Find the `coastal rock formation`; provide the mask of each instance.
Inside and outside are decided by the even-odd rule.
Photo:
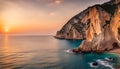
[[[116,4],[120,3],[120,0],[114,0]]]
[[[65,24],[61,30],[57,32],[56,36],[54,36],[58,38],[73,39],[82,39],[86,38],[85,34],[86,30],[89,26],[90,25],[90,21],[94,18],[94,20],[97,20],[95,21],[99,23],[96,24],[101,24],[101,22],[103,26],[104,25],[107,19],[108,20],[109,20],[111,15],[104,10],[100,5],[95,5],[93,6],[88,8],[79,14],[75,16],[71,19],[69,19],[71,20],[66,23],[68,24]],[[100,30],[97,29],[96,31],[99,31],[100,34]],[[93,15],[95,16],[92,16]]]
[[[57,31],[56,36],[54,37],[58,38],[71,39],[85,39],[86,37],[86,30],[88,27],[90,23],[90,19],[91,21],[92,17],[90,17],[90,13],[93,15],[92,13],[94,13],[95,17],[96,20],[100,22],[98,23],[102,23],[103,26],[106,22],[106,21],[108,22],[112,14],[113,16],[115,11],[115,10],[117,6],[118,3],[119,5],[120,0],[112,0],[110,1],[100,5],[99,4],[89,7],[80,13],[73,17],[64,25],[60,31]],[[96,14],[93,12],[97,12]]]
[[[107,51],[113,49],[117,47],[120,47],[120,42],[118,38],[119,37],[118,34],[118,29],[120,25],[120,4],[118,4],[115,12],[113,16],[112,14],[111,17],[109,21],[106,21],[106,24],[103,26],[101,26],[103,25],[97,22],[95,22],[94,15],[96,13],[91,13],[94,14],[90,16],[93,17],[92,19],[89,27],[87,31],[86,29],[86,40],[83,41],[79,48],[72,50],[75,52],[80,52],[78,51],[85,52],[102,52]],[[107,23],[108,22],[110,23]]]
[[[117,47],[120,47],[120,40],[119,42],[120,37],[118,32],[120,32],[120,31],[118,31],[119,26],[120,28],[120,0],[110,0],[110,1],[100,5],[95,5],[88,8],[82,12],[75,16],[66,23],[61,30],[57,32],[56,36],[57,38],[74,39],[83,39],[85,38],[82,43],[79,47],[80,48],[74,49],[73,48],[73,52],[94,52],[92,51],[98,52],[102,52],[107,51],[113,49]]]

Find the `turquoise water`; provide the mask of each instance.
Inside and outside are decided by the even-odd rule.
[[[69,49],[72,49],[77,47],[81,44],[82,40],[63,40],[55,39],[54,37],[50,36],[0,36],[0,69],[116,69],[119,64],[119,56],[112,54],[104,54],[90,53],[84,54],[86,53],[77,54],[70,52]],[[115,59],[111,61],[107,61],[104,59],[108,57],[111,57]],[[92,64],[93,62],[97,62],[100,64],[97,66],[91,66],[91,62]]]

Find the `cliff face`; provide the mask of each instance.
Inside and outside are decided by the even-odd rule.
[[[92,23],[97,21],[97,24],[105,25],[106,22],[109,23],[109,20],[112,15],[114,15],[117,5],[120,3],[120,0],[110,0],[110,1],[100,5],[95,5],[88,8],[83,11],[70,19],[62,28],[59,32],[58,30],[55,37],[59,38],[70,39],[82,39],[86,38],[86,32],[90,24],[90,21],[94,21]],[[93,38],[93,37],[91,34],[87,37],[92,38]],[[97,28],[97,31],[95,27],[95,29],[97,32],[98,30]],[[100,34],[100,29],[99,32]]]
[[[118,33],[119,32],[120,32],[120,30],[118,31],[118,27],[120,29],[120,0],[112,0],[110,1],[100,5],[95,5],[91,7],[88,8],[79,14],[75,16],[66,23],[61,30],[57,32],[56,37],[60,38],[71,39],[81,39],[86,38],[82,43],[79,48],[75,49],[72,50],[75,52],[80,52],[78,51],[85,52],[89,52],[93,51],[98,52],[102,52],[107,51],[113,49],[117,47],[120,47],[120,40],[119,42],[120,37]]]
[[[120,4],[118,4],[115,12],[113,16],[112,14],[109,21],[106,21],[106,24],[104,25],[103,26],[101,22],[100,24],[98,20],[96,23],[95,17],[96,19],[98,15],[93,16],[95,15],[90,15],[90,17],[94,17],[92,19],[89,27],[87,31],[86,29],[86,40],[83,41],[79,48],[72,50],[75,52],[80,52],[78,51],[85,52],[89,52],[93,51],[98,52],[102,52],[107,51],[113,49],[117,47],[120,47],[120,42],[118,38],[119,37],[118,34],[118,28],[120,24]],[[93,9],[92,10],[95,14],[95,9]],[[94,13],[89,13],[92,14]],[[97,12],[96,13],[97,15]]]
[[[82,39],[86,38],[86,37],[85,33],[88,28],[90,25],[90,21],[92,21],[97,22],[98,26],[100,24],[104,25],[107,19],[108,21],[110,18],[110,14],[106,12],[103,8],[100,7],[100,5],[96,5],[91,7],[90,7],[85,10],[79,14],[75,16],[66,23],[68,24],[65,24],[61,30],[57,32],[56,37],[58,38],[73,39]],[[100,29],[96,29],[97,32],[98,30],[100,34]],[[88,36],[91,38],[92,38],[92,36]]]
[[[80,39],[85,38],[85,33],[86,23],[88,23],[87,19],[88,19],[89,8],[85,10],[79,14],[70,19],[62,28],[61,30],[57,32],[56,37],[59,38],[72,39]]]
[[[100,7],[94,6],[96,7],[91,8],[89,14],[90,24],[88,28],[86,30],[86,39],[90,41],[93,39],[94,35],[97,34],[95,35],[99,35],[102,31],[101,25],[102,26],[103,26],[107,23],[105,22],[110,20],[110,16],[105,10]],[[90,35],[87,35],[88,34]],[[95,33],[95,34],[94,34],[94,33]]]
[[[114,0],[116,4],[120,3],[120,0]]]

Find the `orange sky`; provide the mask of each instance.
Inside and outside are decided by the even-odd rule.
[[[55,35],[56,31],[60,29],[71,17],[77,14],[81,11],[89,6],[93,5],[97,3],[103,3],[104,0],[86,0],[82,1],[82,0],[50,0],[1,0],[0,3],[0,33],[6,29],[9,29],[9,34],[29,34],[52,35],[50,34]]]

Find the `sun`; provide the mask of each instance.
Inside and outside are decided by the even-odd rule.
[[[5,32],[8,32],[10,30],[7,28],[6,27]]]

